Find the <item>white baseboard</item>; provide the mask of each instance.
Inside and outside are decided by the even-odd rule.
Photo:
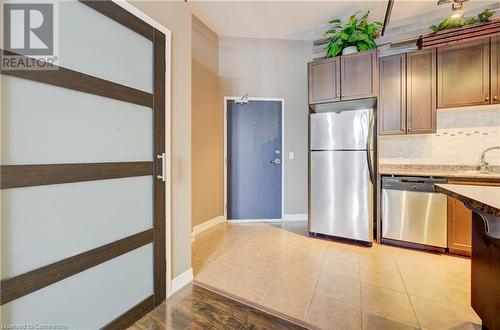
[[[302,214],[284,214],[283,217],[283,221],[307,221],[308,219],[308,214],[306,213]]]
[[[173,294],[188,284],[193,280],[193,269],[191,268],[189,269],[172,280],[171,289],[171,294]]]
[[[218,224],[223,223],[226,221],[223,215],[221,215],[198,225],[193,228],[191,236],[193,241],[194,237],[200,233]]]
[[[271,222],[272,223],[277,223],[282,221],[282,219],[239,219],[237,220],[227,220],[227,222],[232,224],[245,223],[263,223],[263,222],[267,223]]]

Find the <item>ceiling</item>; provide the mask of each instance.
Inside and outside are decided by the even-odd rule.
[[[193,13],[219,35],[226,36],[277,39],[312,40],[320,38],[328,25],[328,20],[332,18],[341,18],[345,21],[353,12],[370,10],[369,20],[383,22],[388,1],[374,0],[370,1],[242,1],[187,0]],[[423,17],[433,16],[442,17],[450,12],[451,5],[444,5],[437,7],[437,0],[428,0],[412,1],[396,0],[392,11],[390,27],[416,22]],[[466,9],[478,8],[499,1],[486,1],[472,0],[465,3]]]

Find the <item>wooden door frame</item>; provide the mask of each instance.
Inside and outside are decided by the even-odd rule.
[[[172,177],[171,164],[172,147],[171,146],[171,90],[172,50],[171,45],[172,35],[171,30],[161,24],[127,1],[123,0],[110,0],[165,35],[165,80],[164,84],[165,94],[165,152],[167,156],[165,162],[167,177],[165,192],[165,232],[166,242],[165,247],[166,263],[166,297],[168,298],[173,294],[172,289],[172,274],[171,235],[171,202],[172,182],[170,178]]]
[[[224,220],[227,222],[239,223],[260,222],[277,222],[277,219],[262,219],[240,220],[232,220],[227,218],[228,203],[227,198],[227,186],[228,182],[227,177],[227,164],[228,154],[227,143],[228,139],[227,130],[228,123],[227,112],[227,102],[233,100],[233,101],[240,100],[242,96],[224,96],[224,103],[223,113],[224,123],[224,152],[223,156],[224,172]],[[285,102],[284,98],[249,97],[248,96],[248,101],[264,101],[281,102],[281,119],[282,123],[281,140],[281,160],[282,169],[281,178],[281,219],[278,220],[283,222],[284,212],[284,204],[285,192],[284,188],[285,184],[285,115]]]
[[[144,162],[122,162],[100,163],[62,164],[2,165],[1,174],[0,189],[33,186],[149,175],[153,176],[154,188],[153,222],[152,228],[34,270],[1,281],[2,287],[0,301],[2,305],[145,245],[153,243],[153,276],[154,290],[153,294],[107,324],[104,328],[125,328],[171,295],[171,165],[170,157],[171,153],[171,97],[170,93],[171,75],[171,31],[154,20],[129,3],[123,0],[95,1],[79,0],[82,3],[153,42],[154,69],[153,93],[149,93],[103,79],[62,67],[57,70],[43,71],[28,71],[2,70],[2,74],[26,79],[146,106],[151,108],[154,123],[153,138],[153,160]],[[164,161],[166,182],[157,179],[163,163],[155,157],[162,153],[168,155]]]

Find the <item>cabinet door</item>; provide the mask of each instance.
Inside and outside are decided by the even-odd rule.
[[[448,222],[447,231],[449,253],[471,256],[471,239],[472,213],[463,203],[453,198],[448,197],[447,202]]]
[[[492,100],[492,104],[500,104],[500,37],[495,37],[491,39],[491,93],[490,93]]]
[[[337,58],[308,63],[309,95],[309,104],[313,104],[340,101],[340,60],[337,56]]]
[[[367,52],[363,52],[342,56],[341,57],[341,99],[346,100],[364,98],[376,96],[376,75],[374,71],[377,61],[377,50]]]
[[[436,49],[430,49],[407,54],[406,66],[407,80],[406,96],[407,122],[407,134],[432,133],[436,131]]]
[[[379,115],[379,134],[383,135],[406,134],[406,54],[399,54],[380,58],[380,80],[379,103],[378,107]]]
[[[478,41],[464,43],[438,48],[437,73],[438,108],[456,107],[489,104],[490,100],[489,92],[490,68],[489,39],[485,39]]]

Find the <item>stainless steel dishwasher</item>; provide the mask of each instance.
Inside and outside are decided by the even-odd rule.
[[[443,250],[447,247],[447,197],[443,194],[435,192],[434,183],[447,183],[446,179],[415,177],[382,177],[382,208],[381,212],[382,228],[382,242],[405,245],[410,247]]]

